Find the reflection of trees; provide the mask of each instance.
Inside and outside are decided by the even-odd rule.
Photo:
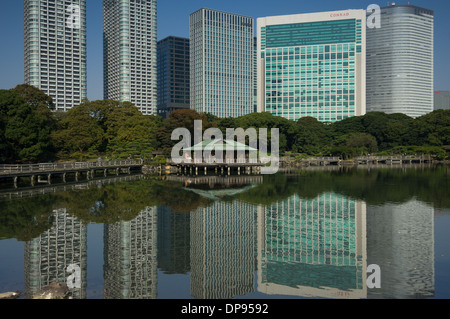
[[[437,208],[450,208],[449,187],[450,180],[448,176],[446,167],[438,167],[431,169],[420,170],[410,169],[403,170],[393,168],[366,170],[351,168],[331,172],[327,171],[300,171],[298,175],[288,177],[281,174],[265,177],[264,183],[247,192],[234,197],[255,204],[262,204],[267,205],[276,201],[285,199],[297,193],[301,198],[314,198],[325,192],[334,192],[367,202],[370,205],[381,205],[387,202],[404,203],[414,198],[432,204]]]
[[[206,205],[207,201],[199,196],[193,196],[188,192],[180,189],[178,184],[166,183],[157,178],[117,184],[113,184],[100,187],[94,187],[84,190],[59,194],[59,207],[67,207],[67,212],[72,215],[77,217],[85,223],[101,223],[110,224],[123,221],[132,221],[141,211],[150,206],[165,205],[179,212],[188,212],[200,206]]]
[[[16,199],[8,201],[4,201],[0,202],[0,238],[15,238],[20,241],[28,241],[38,236],[52,227],[53,219],[53,210],[55,201],[52,195],[45,195],[40,197],[29,199]]]
[[[159,205],[164,205],[179,213],[189,213],[196,210],[201,207],[206,207],[210,205],[211,201],[197,194],[184,190],[180,188],[181,184],[174,182],[166,182],[162,185],[158,185],[155,189],[155,196]]]
[[[28,241],[37,237],[52,227],[52,213],[54,209],[66,208],[68,214],[76,217],[85,224],[94,223],[112,224],[118,222],[132,220],[147,207],[152,206],[164,205],[178,212],[187,213],[209,204],[209,200],[180,188],[181,184],[163,181],[157,177],[144,180],[96,186],[69,192],[63,192],[23,199],[7,200],[0,202],[0,238],[16,238],[22,241]]]

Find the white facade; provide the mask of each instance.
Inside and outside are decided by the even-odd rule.
[[[387,113],[402,113],[415,118],[424,115],[433,111],[434,87],[434,15],[433,11],[409,5],[395,5],[381,8],[381,28],[367,29],[367,108],[369,112],[377,111]]]
[[[349,117],[364,115],[366,111],[366,10],[346,10],[340,11],[265,17],[257,19],[258,57],[257,67],[258,81],[257,104],[258,112],[268,112],[294,121],[307,116],[314,117],[323,122],[335,122]]]
[[[80,104],[87,96],[86,43],[86,0],[24,0],[24,57],[25,83],[35,86],[52,98],[55,105],[55,111],[65,111]]]
[[[157,0],[151,0],[141,1],[137,0],[103,0],[104,22],[104,98],[123,102],[127,101],[133,103],[145,115],[156,115],[157,109]]]

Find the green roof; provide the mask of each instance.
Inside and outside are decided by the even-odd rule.
[[[203,150],[210,151],[259,151],[256,149],[241,143],[235,141],[223,140],[206,140],[191,147],[183,150],[186,151],[205,151]]]

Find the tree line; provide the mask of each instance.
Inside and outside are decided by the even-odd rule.
[[[149,159],[154,157],[156,150],[163,156],[169,156],[172,148],[178,142],[171,139],[173,130],[177,128],[187,128],[193,133],[195,120],[202,120],[203,130],[217,126],[223,133],[228,128],[268,128],[278,128],[280,133],[280,154],[299,156],[341,156],[345,158],[369,154],[388,155],[414,155],[429,154],[441,159],[448,158],[450,149],[450,110],[438,110],[415,119],[402,114],[389,114],[374,112],[333,123],[323,123],[311,117],[302,118],[297,121],[293,121],[267,113],[254,113],[236,118],[219,118],[210,114],[200,114],[190,109],[183,109],[172,112],[167,120],[157,116],[144,115],[131,102],[119,102],[110,100],[86,101],[66,112],[50,112],[54,107],[52,99],[43,92],[32,86],[23,84],[9,90],[0,90],[0,163],[25,163],[76,160],[91,160],[100,157],[108,159],[143,158]]]

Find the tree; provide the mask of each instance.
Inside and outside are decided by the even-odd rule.
[[[375,138],[371,135],[366,133],[354,133],[349,135],[346,142],[346,146],[350,148],[357,149],[364,149],[366,153],[367,152],[372,153],[378,151],[377,142]]]
[[[10,90],[0,90],[0,112],[1,116],[0,123],[0,148],[1,152],[0,157],[0,161],[10,163],[17,162],[26,163],[52,160],[54,151],[50,136],[51,132],[56,126],[56,122],[51,113],[44,103],[35,102],[39,99],[34,99],[33,102],[28,102],[14,89]],[[27,88],[27,92],[32,95],[34,88]]]
[[[93,150],[97,150],[102,143],[104,135],[104,131],[103,130],[97,121],[92,115],[90,107],[86,104],[82,104],[67,111],[67,116],[63,118],[59,124],[59,129],[51,134],[55,145],[60,149],[60,155],[66,156],[76,152],[83,153],[90,149]]]
[[[152,152],[156,150],[157,143],[156,136],[156,132],[159,128],[161,124],[161,118],[156,116],[145,116],[139,113],[140,114],[126,118],[120,127],[116,126],[117,130],[114,137],[113,137],[108,145],[108,152],[120,157],[126,157],[130,155],[134,157],[138,157],[142,156],[147,158],[152,156]]]
[[[12,90],[20,95],[31,107],[35,109],[39,107],[43,107],[49,110],[55,110],[55,106],[51,97],[47,95],[41,90],[35,87],[28,84],[21,84],[12,89]]]
[[[202,121],[202,134],[207,129],[213,127],[218,127],[216,122],[210,122],[207,118],[212,118],[211,115],[201,114],[191,109],[180,109],[174,111],[170,113],[169,118],[162,123],[161,127],[157,130],[156,135],[158,142],[158,148],[166,154],[170,154],[172,147],[179,141],[172,141],[171,137],[174,130],[178,128],[184,128],[188,130],[191,134],[191,145],[195,144],[194,143],[194,122],[198,120]],[[214,121],[217,119],[214,117]]]
[[[319,155],[324,152],[327,152],[326,147],[330,142],[330,130],[328,126],[320,122],[316,119],[311,117],[305,117],[298,120],[295,127],[295,131],[293,149],[294,152],[305,153],[311,155]]]

